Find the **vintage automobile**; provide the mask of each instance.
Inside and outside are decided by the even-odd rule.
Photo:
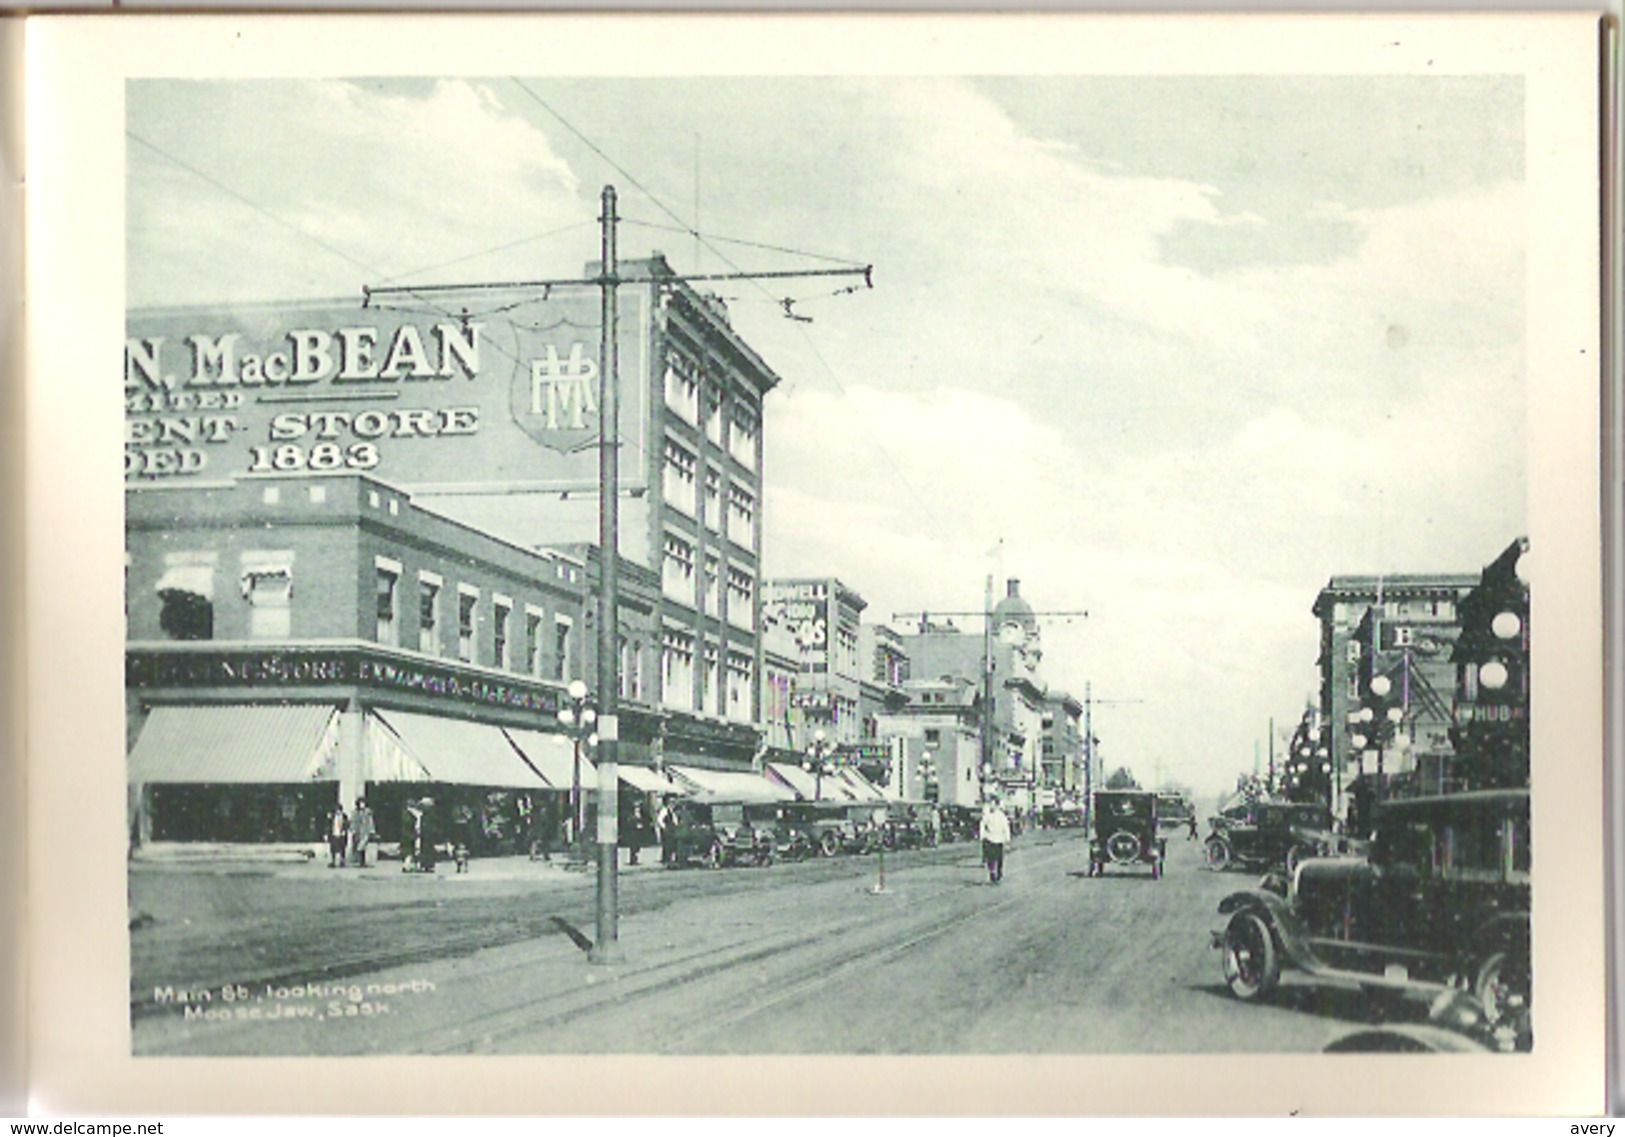
[[[712,868],[736,865],[765,866],[773,861],[774,839],[770,829],[750,823],[744,803],[702,795],[674,800],[673,807],[676,815],[675,844],[675,864],[700,863]]]
[[[1094,831],[1091,837],[1088,876],[1102,876],[1107,862],[1117,866],[1150,865],[1152,879],[1160,879],[1166,854],[1166,839],[1158,834],[1158,795],[1152,792],[1128,790],[1096,791],[1093,806]]]
[[[775,807],[779,817],[778,845],[781,855],[792,859],[814,856],[832,857],[842,852],[860,851],[864,846],[863,825],[864,820],[850,803],[830,801],[799,801],[783,803]]]
[[[978,835],[980,826],[980,810],[973,806],[957,805],[945,805],[938,808],[940,826],[939,840],[943,842],[951,842],[976,839]]]
[[[936,805],[932,803],[911,802],[898,802],[887,805],[887,816],[882,834],[882,843],[886,849],[905,849],[937,846],[940,839],[940,823]]]
[[[1229,922],[1213,935],[1229,990],[1243,1001],[1263,998],[1278,986],[1283,968],[1295,969],[1312,980],[1352,981],[1368,989],[1415,993],[1431,997],[1435,1021],[1478,1036],[1492,1050],[1528,1050],[1531,1002],[1529,797],[1527,790],[1485,790],[1389,801],[1377,808],[1375,833],[1366,855],[1305,860],[1290,879],[1267,875],[1260,887],[1231,894],[1218,907]]]
[[[1239,807],[1211,819],[1211,831],[1204,844],[1205,862],[1209,870],[1220,871],[1232,867],[1279,869],[1292,873],[1301,861],[1310,857],[1330,855],[1345,848],[1333,830],[1329,811],[1320,804],[1261,801]]]

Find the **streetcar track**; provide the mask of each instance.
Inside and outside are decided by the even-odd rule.
[[[875,925],[872,915],[864,914],[775,937],[771,942],[759,938],[733,951],[712,947],[614,978],[612,982],[546,995],[522,1008],[508,1008],[449,1026],[444,1037],[421,1048],[425,1053],[465,1053],[614,1008],[622,1008],[636,1000],[700,982],[748,964],[825,944],[833,937],[851,936]],[[862,964],[883,961],[950,931],[953,927],[984,912],[1000,911],[1019,901],[1018,895],[968,912],[961,908],[900,943],[887,943],[871,949],[860,959],[843,959],[791,984],[784,992],[737,1011],[732,1019],[719,1024],[708,1010],[708,1024],[699,1037],[744,1020],[825,983],[829,977]],[[912,903],[929,903],[944,896],[965,894],[966,884],[957,882],[913,894]],[[776,908],[803,908],[805,902],[798,897]],[[952,867],[952,862],[935,861],[924,867]],[[698,967],[690,966],[698,958],[708,961]],[[526,966],[517,962],[511,967],[516,971]]]

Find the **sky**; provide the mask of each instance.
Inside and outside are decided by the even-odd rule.
[[[979,611],[987,577],[1014,578],[1038,611],[1087,610],[1087,618],[1042,620],[1045,680],[1080,697],[1089,689],[1102,763],[1215,796],[1253,765],[1317,694],[1315,596],[1334,573],[1475,572],[1527,529],[1523,89],[1515,76],[1231,77],[939,77],[935,78],[515,79],[133,82],[127,87],[127,287],[131,306],[359,296],[362,286],[577,276],[598,253],[598,193],[608,183],[619,192],[623,259],[661,250],[680,273],[873,266],[873,289],[839,277],[721,284],[735,328],[782,377],[764,410],[764,576],[837,576],[868,600],[867,618],[885,622],[897,611]]]

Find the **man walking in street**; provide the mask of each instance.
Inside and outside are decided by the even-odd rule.
[[[993,797],[982,815],[980,827],[980,837],[982,844],[983,860],[987,868],[990,884],[997,884],[1002,881],[1005,849],[1010,840],[1011,832],[1009,819],[1003,810],[999,798]]]

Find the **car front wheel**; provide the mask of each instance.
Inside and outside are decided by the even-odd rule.
[[[707,868],[716,869],[721,867],[724,861],[724,852],[720,842],[714,842],[707,851],[704,861]]]
[[[832,831],[826,831],[820,839],[819,848],[821,855],[825,857],[833,857],[837,855],[840,849],[839,835]]]
[[[1258,999],[1270,993],[1279,984],[1280,964],[1271,929],[1262,917],[1252,910],[1235,913],[1227,926],[1223,941],[1223,966],[1227,985],[1237,998],[1246,1001]]]
[[[1204,851],[1206,867],[1213,871],[1221,871],[1227,868],[1233,858],[1231,849],[1227,842],[1220,838],[1211,838],[1206,843]]]

